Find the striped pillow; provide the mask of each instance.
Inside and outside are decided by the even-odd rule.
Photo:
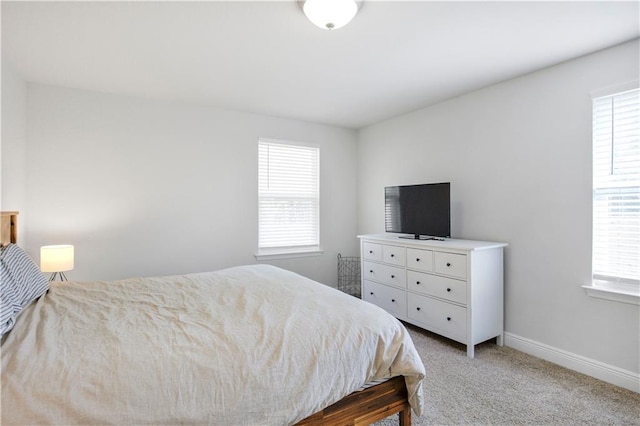
[[[48,281],[28,254],[18,246],[14,244],[10,244],[0,249],[0,337],[13,328],[17,315],[33,301],[41,296],[47,291],[49,286]]]

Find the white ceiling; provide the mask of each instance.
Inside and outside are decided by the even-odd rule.
[[[2,2],[2,54],[27,81],[114,93],[198,103],[224,108],[357,128],[423,107],[442,100],[639,37],[640,31],[638,1],[560,2],[494,2],[378,1],[366,0],[350,25],[327,33],[308,22],[296,1],[122,2]]]

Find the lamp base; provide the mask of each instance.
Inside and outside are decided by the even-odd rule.
[[[64,273],[65,272],[54,272],[51,276],[49,280],[49,282],[57,281],[56,280],[57,275],[59,278],[58,282],[59,281],[69,281]]]

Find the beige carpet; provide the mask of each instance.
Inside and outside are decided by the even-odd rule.
[[[484,343],[476,347],[476,359],[467,358],[464,346],[426,331],[407,325],[427,370],[425,385],[426,395],[426,410],[421,417],[413,416],[413,425],[640,425],[640,394],[606,383],[531,356],[507,347],[499,347],[492,343]],[[398,424],[397,415],[376,423],[376,426],[392,426]]]

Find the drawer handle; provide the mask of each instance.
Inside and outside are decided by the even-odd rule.
[[[451,263],[446,263],[446,266],[449,267],[451,266]]]
[[[416,258],[416,262],[419,262],[420,260],[420,258]]]
[[[373,250],[371,250],[370,249],[369,254],[373,254]]]
[[[420,311],[422,309],[419,307],[417,307],[417,311]]]
[[[391,303],[395,303],[395,299],[390,300],[393,302]]]
[[[451,317],[447,317],[447,321],[451,321]]]
[[[373,270],[369,270],[369,273],[373,274]]]
[[[389,256],[393,258],[393,257],[396,255],[392,254]]]
[[[370,295],[374,295],[374,292],[370,292]]]
[[[417,280],[416,285],[420,285],[420,281],[418,281]]]
[[[447,288],[446,290],[447,292],[451,292],[451,288]]]
[[[395,277],[395,275],[391,275],[391,278],[394,279]]]

